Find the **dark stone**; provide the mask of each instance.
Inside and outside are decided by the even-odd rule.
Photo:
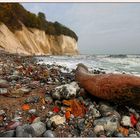
[[[8,131],[0,133],[0,137],[14,137],[15,135],[15,130],[11,130],[9,131]]]
[[[16,129],[16,137],[35,137],[35,132],[32,126],[31,126],[27,124],[26,124],[22,126],[18,126]]]
[[[43,134],[43,137],[50,137],[51,138],[56,137],[56,135],[54,131],[48,130]]]

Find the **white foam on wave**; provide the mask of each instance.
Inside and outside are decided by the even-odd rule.
[[[95,70],[102,69],[107,73],[122,73],[124,72],[129,74],[133,74],[139,76],[140,76],[140,57],[134,56],[136,57],[131,57],[134,55],[124,58],[116,58],[106,57],[106,55],[96,55],[98,56],[92,55],[80,55],[76,56],[57,56],[41,57],[37,58],[43,60],[38,63],[53,64],[60,65],[69,68],[71,70],[76,68],[78,63],[82,63],[86,65],[90,70],[97,69]]]

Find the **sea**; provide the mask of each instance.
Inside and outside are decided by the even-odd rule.
[[[120,55],[86,55],[68,56],[43,56],[37,57],[38,61],[38,63],[51,64],[60,65],[69,68],[69,71],[76,68],[78,63],[82,63],[88,67],[90,71],[91,70],[98,70],[103,71],[107,73],[125,73],[134,75],[139,76],[140,76],[140,54],[136,55],[124,55],[118,54]]]

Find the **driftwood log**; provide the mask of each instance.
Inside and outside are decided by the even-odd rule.
[[[127,74],[99,74],[95,75],[90,73],[85,65],[81,64],[78,64],[75,75],[75,78],[78,83],[82,87],[91,94],[97,97],[102,99],[111,101],[115,102],[119,102],[119,103],[128,105],[137,106],[139,109],[140,107],[140,77],[135,76]]]

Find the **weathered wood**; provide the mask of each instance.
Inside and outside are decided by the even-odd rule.
[[[99,98],[103,98],[101,99],[122,103],[129,103],[135,106],[139,106],[140,108],[140,77],[138,77],[133,75],[125,74],[101,74],[95,75],[90,73],[85,65],[81,64],[79,64],[76,70],[75,77],[76,81],[78,81],[81,87],[82,87],[86,90],[91,94]]]

